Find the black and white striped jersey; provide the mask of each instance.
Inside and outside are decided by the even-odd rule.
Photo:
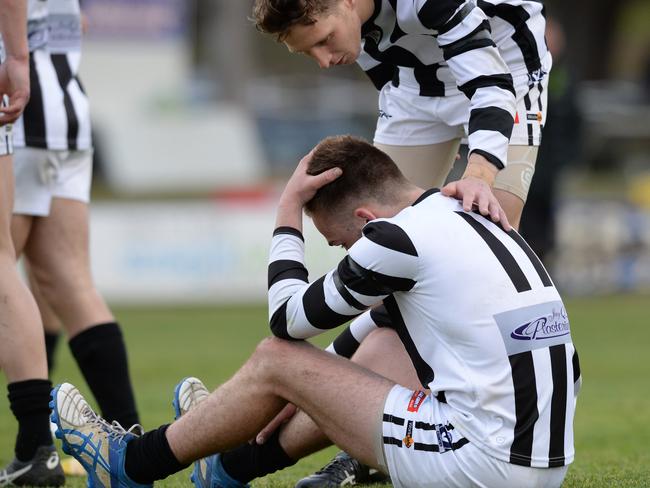
[[[88,100],[78,76],[81,53],[81,20],[78,0],[28,0],[28,30],[30,53],[30,75],[31,97],[22,117],[14,124],[14,146],[19,147],[25,146],[56,150],[84,150],[92,147],[90,117]]]
[[[393,85],[410,87],[422,96],[441,97],[462,92],[470,99],[470,113],[468,137],[469,149],[480,153],[501,169],[507,162],[507,146],[512,130],[515,112],[515,90],[513,84],[513,76],[528,74],[532,82],[544,76],[543,60],[548,54],[544,38],[545,22],[543,4],[534,0],[375,0],[375,10],[371,17],[362,27],[362,51],[357,61],[378,89],[391,81]]]
[[[393,218],[373,220],[364,227],[363,234],[336,268],[312,283],[308,283],[302,236],[295,228],[277,228],[272,241],[269,269],[269,312],[271,329],[276,336],[288,339],[305,339],[342,324],[382,301],[386,311],[376,310],[359,319],[341,343],[332,348],[347,356],[364,334],[377,325],[393,327],[404,344],[423,386],[453,409],[453,426],[488,454],[515,464],[537,467],[550,467],[568,464],[573,461],[573,421],[575,401],[580,382],[579,360],[572,342],[568,318],[560,296],[539,259],[515,231],[508,233],[479,215],[464,212],[460,203],[431,190]]]

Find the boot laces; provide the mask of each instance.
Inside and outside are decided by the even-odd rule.
[[[82,413],[87,419],[88,423],[102,430],[111,438],[118,440],[122,439],[128,435],[133,435],[137,437],[141,436],[144,431],[142,426],[138,424],[132,425],[129,429],[125,429],[119,422],[115,421],[109,423],[104,419],[93,411],[87,404]]]

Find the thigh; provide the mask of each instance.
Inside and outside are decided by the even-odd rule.
[[[422,387],[412,362],[404,346],[395,330],[383,327],[372,331],[361,343],[359,347],[352,357],[351,361],[379,374],[400,385],[415,389]],[[392,358],[388,362],[386,358]]]
[[[267,350],[266,357],[272,360],[261,363],[261,369],[271,376],[270,383],[275,384],[275,394],[295,404],[309,416],[332,442],[365,464],[379,468],[380,453],[381,421],[385,399],[395,383],[348,360],[323,351],[307,343],[272,339],[264,342],[272,347]]]
[[[34,218],[29,215],[18,215],[14,214],[11,220],[11,234],[17,259],[21,256],[29,236]]]
[[[11,219],[14,195],[14,182],[12,157],[10,154],[0,155],[0,252],[3,253],[7,252],[13,255],[14,251],[11,236]]]
[[[59,198],[53,198],[49,217],[39,218],[34,221],[25,250],[26,255],[30,261],[35,278],[40,281],[44,277],[46,282],[74,283],[78,286],[86,286],[91,282],[89,268],[88,207],[85,203],[74,200]]]
[[[54,169],[48,163],[51,150],[23,147],[15,150],[13,158],[15,181],[14,214],[30,216],[48,216],[52,197],[52,181],[56,176]]]
[[[389,155],[397,165],[408,180],[423,188],[441,187],[445,181],[454,164],[461,139],[454,139],[435,144],[415,146],[401,146],[389,145],[375,142],[375,146]]]

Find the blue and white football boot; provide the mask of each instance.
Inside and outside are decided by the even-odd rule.
[[[51,421],[57,425],[55,436],[62,441],[63,451],[79,461],[88,474],[87,488],[144,488],[153,485],[143,485],[135,482],[126,475],[124,468],[127,444],[140,434],[142,428],[138,425],[126,430],[116,422],[110,424],[96,414],[76,388],[67,382],[52,389],[50,406],[52,410]]]
[[[197,488],[248,488],[249,484],[244,484],[230,477],[224,470],[219,453],[199,460],[195,462],[190,479]],[[189,377],[184,379],[175,387],[173,405],[175,412],[175,418],[178,419],[206,399],[210,393],[204,385],[199,379],[193,377]]]

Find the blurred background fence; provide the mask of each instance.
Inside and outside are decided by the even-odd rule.
[[[86,0],[83,4],[88,23],[81,74],[91,101],[96,149],[96,165],[91,224],[93,267],[98,286],[112,302],[171,304],[253,302],[265,300],[266,254],[278,191],[300,157],[324,136],[349,132],[371,139],[376,118],[376,91],[355,65],[322,71],[307,58],[289,55],[285,48],[257,33],[248,18],[252,0]],[[558,0],[546,2],[549,21],[548,42],[555,60],[550,89],[550,113],[522,231],[542,256],[564,293],[581,295],[650,290],[650,13],[648,0]],[[325,270],[341,256],[339,251],[329,249],[310,227],[308,235],[313,275]]]

